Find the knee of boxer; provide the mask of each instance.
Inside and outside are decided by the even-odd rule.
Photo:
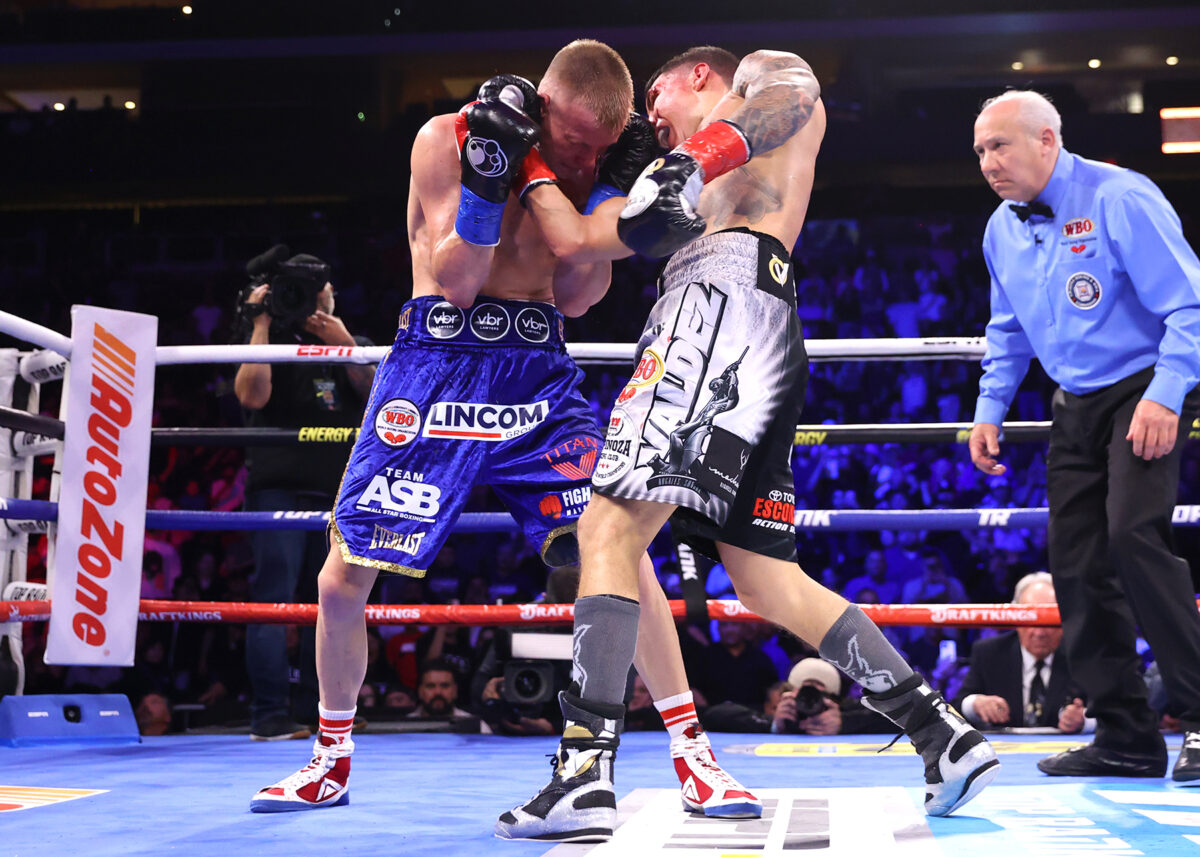
[[[338,556],[336,561],[327,561],[317,578],[319,609],[325,621],[335,621],[363,617],[363,611],[378,572],[372,569],[346,563]]]

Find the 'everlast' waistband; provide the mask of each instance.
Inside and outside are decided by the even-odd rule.
[[[796,302],[794,273],[789,252],[778,239],[770,235],[740,227],[718,231],[700,238],[677,251],[664,268],[659,289],[664,293],[675,287],[692,282],[718,279],[762,290],[794,306]]]
[[[469,309],[461,309],[437,296],[423,296],[406,301],[399,318],[397,339],[418,344],[432,344],[516,346],[564,348],[563,318],[553,305],[541,302],[510,300],[480,296]]]

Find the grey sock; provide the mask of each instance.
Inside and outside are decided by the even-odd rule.
[[[913,675],[913,671],[878,628],[857,605],[851,604],[832,626],[820,643],[819,652],[822,657],[833,664],[871,693],[881,693],[894,687]]]
[[[609,704],[623,704],[628,674],[635,653],[640,607],[638,602],[616,595],[596,595],[579,598],[575,603],[573,650],[573,678],[579,685],[579,696],[584,699]]]

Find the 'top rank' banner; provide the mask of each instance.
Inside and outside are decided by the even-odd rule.
[[[141,581],[157,329],[157,317],[86,306],[72,308],[72,352],[63,415],[65,430],[55,563],[51,587],[52,608],[45,662],[53,664],[129,666],[133,664]]]

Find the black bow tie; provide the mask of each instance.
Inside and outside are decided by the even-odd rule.
[[[1045,203],[1038,201],[1034,201],[1027,204],[1010,204],[1010,207],[1015,213],[1022,223],[1027,222],[1031,215],[1036,215],[1052,219],[1054,215],[1052,209]]]

